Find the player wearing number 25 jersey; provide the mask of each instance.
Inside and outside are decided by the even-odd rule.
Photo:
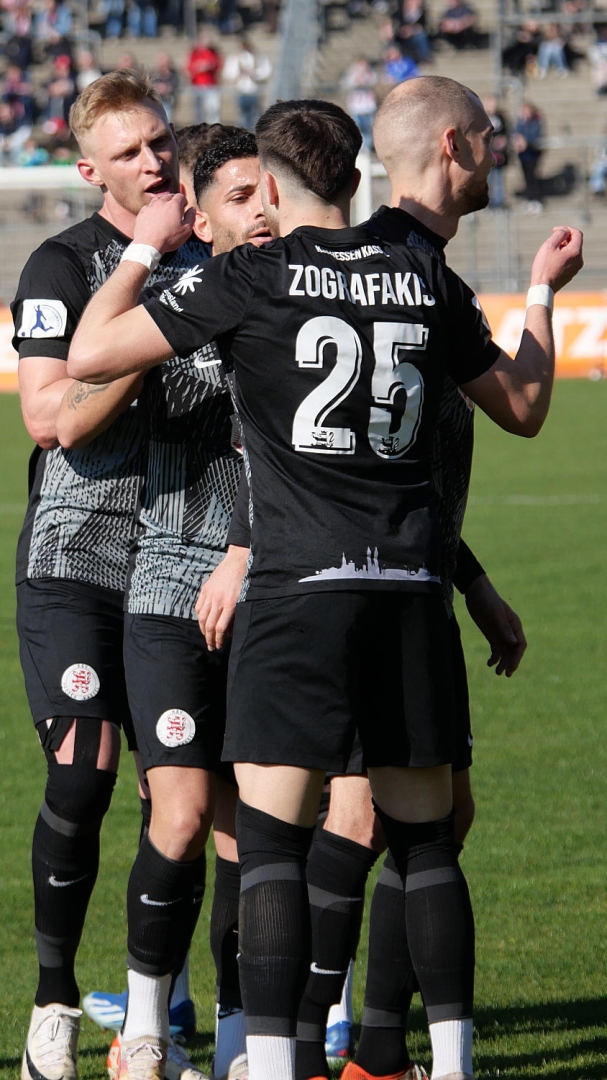
[[[490,369],[498,354],[471,290],[430,253],[430,243],[413,248],[378,239],[363,227],[337,231],[301,227],[288,237],[260,250],[240,248],[204,267],[186,290],[168,290],[145,307],[176,352],[213,336],[226,367],[233,373],[235,397],[245,430],[250,472],[252,515],[251,564],[245,588],[247,599],[341,590],[437,590],[440,578],[440,539],[430,471],[430,448],[445,376],[463,384]],[[396,232],[409,232],[398,211],[385,211],[394,215]]]

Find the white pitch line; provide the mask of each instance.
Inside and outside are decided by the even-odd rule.
[[[492,497],[471,495],[468,501],[469,506],[509,505],[514,506],[538,506],[554,507],[579,505],[595,505],[605,501],[606,496],[599,494],[573,494],[551,495],[524,495],[512,495]]]

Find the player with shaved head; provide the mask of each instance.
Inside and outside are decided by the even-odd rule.
[[[374,139],[377,154],[387,170],[393,189],[398,191],[398,205],[409,202],[418,209],[416,216],[430,226],[440,221],[440,235],[448,239],[455,235],[461,216],[486,208],[489,198],[487,178],[494,162],[491,147],[493,128],[480,100],[474,92],[452,79],[434,76],[426,76],[399,85],[388,95],[377,114],[374,127]]]

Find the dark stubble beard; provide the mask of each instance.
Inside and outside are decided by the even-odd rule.
[[[477,180],[471,179],[465,187],[461,190],[458,209],[461,217],[484,209],[489,203],[489,189],[487,179],[482,184]]]
[[[229,229],[217,228],[216,225],[213,231],[213,254],[219,254],[229,252],[233,250],[234,248],[250,241],[252,235],[258,231],[259,227],[259,222],[256,225],[252,226],[247,230],[245,235],[237,233]]]

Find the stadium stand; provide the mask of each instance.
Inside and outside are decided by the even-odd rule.
[[[502,108],[512,123],[522,98],[531,100],[544,112],[548,141],[539,166],[546,193],[544,214],[526,214],[524,202],[514,194],[523,187],[516,153],[512,153],[505,174],[509,211],[484,213],[465,220],[450,247],[452,265],[479,291],[516,291],[525,277],[530,258],[552,224],[565,221],[586,231],[586,264],[578,279],[580,288],[601,289],[607,275],[607,259],[601,238],[607,221],[607,200],[591,193],[587,181],[596,154],[604,143],[607,126],[607,98],[597,95],[586,53],[595,40],[588,26],[583,33],[573,34],[572,45],[583,56],[567,79],[559,79],[552,69],[543,80],[529,77],[524,81],[504,76],[497,67],[494,52],[486,48],[459,52],[442,42],[436,49],[431,63],[421,71],[453,77],[472,86],[481,96],[494,92],[500,79],[503,85]],[[319,28],[323,39],[305,77],[304,92],[345,104],[345,91],[340,85],[344,71],[359,54],[379,65],[384,47],[379,35],[387,4],[324,3]],[[65,190],[60,197],[0,191],[0,234],[7,254],[0,269],[0,301],[9,302],[20,270],[30,251],[65,222],[79,218],[95,204],[95,194]],[[138,63],[153,69],[159,51],[168,52],[176,68],[182,72],[191,43],[184,35],[134,39],[127,35],[116,41],[99,39],[98,58],[102,70],[110,70],[123,62],[127,49]],[[277,71],[282,35],[270,33],[260,21],[248,30],[258,53],[268,57]],[[184,75],[172,118],[177,126],[194,122],[194,102]],[[479,0],[474,4],[480,29],[490,37],[496,32],[497,6],[495,0]],[[225,86],[222,92],[222,119],[229,124],[238,120],[235,88]],[[216,37],[225,57],[239,49],[239,37],[233,33]],[[372,184],[372,206],[378,206],[388,196],[386,181],[376,177]],[[431,0],[428,12],[431,29],[436,27],[444,6],[441,0]],[[40,80],[47,76],[48,64],[35,73]],[[267,84],[264,95],[269,99],[272,87]]]

